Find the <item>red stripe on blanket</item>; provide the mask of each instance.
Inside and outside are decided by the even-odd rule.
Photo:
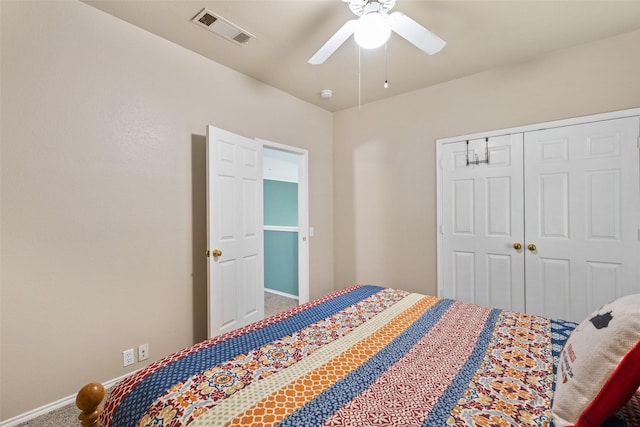
[[[360,425],[364,422],[374,425],[415,425],[417,421],[422,422],[429,414],[474,350],[477,341],[491,310],[490,308],[455,302],[433,327],[400,359],[363,392],[325,421],[324,426],[347,426]]]

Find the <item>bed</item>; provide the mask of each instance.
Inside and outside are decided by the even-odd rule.
[[[556,379],[579,373],[578,366],[563,360],[565,344],[578,324],[376,286],[359,285],[342,290],[240,329],[205,341],[155,362],[122,381],[114,388],[103,409],[97,406],[102,399],[99,385],[89,384],[77,396],[82,424],[106,427],[145,426],[374,426],[548,426],[572,424],[560,421],[552,411]],[[611,426],[640,426],[640,393],[635,378],[616,399],[612,407],[601,414]],[[573,404],[575,391],[568,390],[569,405]],[[639,371],[630,376],[640,378]]]

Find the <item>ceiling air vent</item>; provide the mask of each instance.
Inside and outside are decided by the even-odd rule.
[[[213,32],[239,45],[247,44],[250,39],[256,37],[236,25],[206,9],[202,9],[192,20],[192,22]]]

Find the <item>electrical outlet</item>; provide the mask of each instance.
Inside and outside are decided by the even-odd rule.
[[[134,351],[132,348],[123,351],[123,367],[126,367],[133,364],[135,361],[134,355]]]
[[[149,347],[147,343],[138,346],[138,361],[142,361],[148,359],[149,357]]]

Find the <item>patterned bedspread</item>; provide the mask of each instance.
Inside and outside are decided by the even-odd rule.
[[[101,426],[247,426],[251,425],[312,426],[444,426],[551,426],[550,410],[557,358],[567,337],[576,324],[375,286],[355,286],[332,294],[284,313],[199,344],[161,360],[121,382],[112,393],[101,419]]]

